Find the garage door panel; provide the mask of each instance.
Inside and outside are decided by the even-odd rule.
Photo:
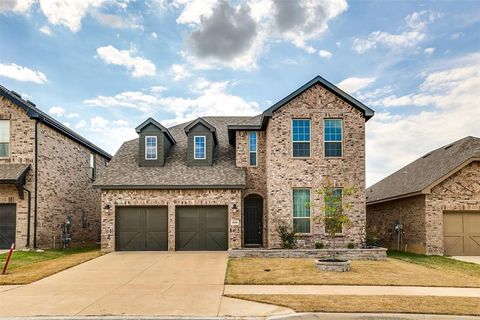
[[[118,207],[116,213],[116,250],[123,251],[159,251],[168,250],[168,217],[167,208],[163,207]]]
[[[469,255],[480,255],[480,212],[476,211],[471,211],[469,212],[444,212],[444,254],[454,256]]]
[[[206,245],[209,250],[227,250],[228,246],[226,242],[226,237],[225,232],[211,232],[211,231],[206,234]]]

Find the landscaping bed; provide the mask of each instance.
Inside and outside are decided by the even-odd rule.
[[[453,260],[448,258],[406,254],[392,253],[386,261],[375,261],[355,260],[351,261],[351,271],[341,273],[320,271],[316,269],[314,259],[278,258],[239,258],[229,259],[225,284],[251,284],[290,285],[380,285],[407,286],[468,287],[480,287],[480,265]]]
[[[365,296],[343,295],[330,296],[328,295],[228,295],[229,297],[264,303],[273,304],[290,308],[298,312],[355,312],[374,313],[378,312],[385,313],[418,313],[435,314],[458,315],[480,315],[480,298],[460,297],[407,296]]]
[[[6,275],[0,275],[0,285],[27,284],[38,280],[87,261],[103,255],[97,247],[88,247],[84,248],[75,248],[60,250],[45,250],[44,252],[28,251],[14,251],[8,267]],[[8,254],[0,254],[0,268],[3,268]]]

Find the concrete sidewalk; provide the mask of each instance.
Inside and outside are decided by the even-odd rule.
[[[427,287],[405,286],[355,286],[333,285],[225,285],[224,294],[285,294],[308,295],[394,295],[417,296],[441,296],[464,297],[480,297],[480,288],[462,288],[440,287]]]

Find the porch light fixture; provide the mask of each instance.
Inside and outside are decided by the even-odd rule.
[[[111,206],[108,204],[107,203],[104,207],[105,210],[110,210]]]
[[[232,207],[233,212],[237,212],[238,209],[236,203],[234,203]]]

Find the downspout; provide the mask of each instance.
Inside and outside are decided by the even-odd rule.
[[[30,245],[30,232],[31,226],[30,228],[31,222],[31,191],[22,186],[23,190],[27,192],[28,193],[28,197],[27,216],[27,234],[26,247],[29,247]]]
[[[35,196],[34,211],[33,242],[33,248],[36,249],[37,247],[37,222],[38,200],[38,121],[36,121],[35,124],[35,157],[34,161],[35,165],[35,191],[34,198]]]

